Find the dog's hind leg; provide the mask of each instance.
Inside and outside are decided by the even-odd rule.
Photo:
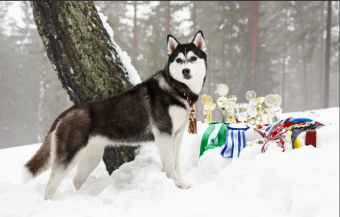
[[[77,166],[77,172],[73,180],[74,185],[77,190],[79,190],[83,184],[84,184],[88,177],[91,173],[98,165],[103,155],[105,146],[100,144],[95,144],[89,143],[86,148],[86,149]]]
[[[52,166],[51,175],[46,187],[45,194],[44,198],[45,200],[50,199],[52,200],[54,194],[61,182],[68,174],[74,167],[76,164],[77,163],[76,160],[73,160],[72,162],[67,165],[63,165],[57,162],[54,162]]]

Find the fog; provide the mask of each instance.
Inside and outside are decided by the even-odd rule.
[[[316,1],[302,2],[211,2],[151,2],[139,1],[135,3],[129,2],[95,2],[106,16],[114,32],[114,39],[119,46],[128,53],[141,78],[145,80],[157,71],[163,69],[167,60],[166,39],[167,34],[172,34],[182,43],[189,43],[197,31],[202,29],[207,46],[208,60],[207,78],[202,93],[212,96],[215,103],[219,96],[216,91],[219,84],[223,83],[229,86],[229,95],[237,95],[237,102],[246,102],[245,93],[250,90],[255,91],[257,95],[280,94],[283,100],[283,112],[302,111],[324,108],[326,33],[327,2]],[[41,39],[37,31],[29,2],[0,2],[0,148],[5,148],[41,142],[55,119],[61,112],[73,105],[51,66]],[[332,2],[330,57],[329,98],[328,107],[339,107],[339,2]],[[203,121],[203,109],[200,99],[196,105],[198,121]],[[213,113],[213,121],[222,121],[217,107]],[[133,26],[135,14],[137,26]],[[136,42],[135,47],[133,41],[135,37]]]

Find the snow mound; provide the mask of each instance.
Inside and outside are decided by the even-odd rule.
[[[274,145],[265,153],[261,154],[261,146],[246,147],[241,153],[240,158],[231,160],[222,158],[220,154],[222,147],[206,151],[203,156],[199,158],[200,139],[208,125],[198,122],[198,135],[192,135],[185,133],[182,143],[181,152],[181,166],[184,177],[193,184],[192,188],[184,190],[176,188],[172,180],[168,179],[162,170],[157,150],[154,143],[143,144],[138,155],[134,161],[124,164],[109,177],[102,161],[78,192],[74,189],[72,181],[75,174],[75,169],[64,179],[57,190],[53,201],[44,201],[43,197],[50,170],[25,185],[22,184],[21,173],[22,166],[36,151],[41,146],[38,144],[0,150],[0,216],[123,216],[266,216],[270,217],[291,216],[302,217],[339,216],[339,108],[332,109],[316,110],[309,118],[318,117],[329,120],[332,124],[322,128],[317,132],[318,142],[318,147],[306,146],[299,149],[289,149],[283,153]],[[246,134],[247,139],[258,139],[257,135],[248,130]],[[298,113],[284,115],[295,117]]]
[[[116,50],[122,62],[128,73],[129,77],[129,81],[134,85],[141,83],[141,81],[140,77],[137,72],[137,71],[131,63],[131,59],[128,55],[126,51],[122,51],[121,49],[116,43],[113,38],[114,34],[112,29],[108,23],[106,22],[108,18],[109,17],[105,16],[101,11],[100,13],[100,7],[96,5],[96,8],[99,16],[103,24],[103,25],[110,37],[110,39]]]

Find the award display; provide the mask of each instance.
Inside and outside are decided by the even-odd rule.
[[[216,104],[214,103],[213,102],[212,97],[208,95],[203,95],[201,99],[201,101],[203,105],[204,122],[208,124],[211,122],[212,122],[212,114],[211,112],[216,108]]]
[[[253,99],[255,96],[256,98],[256,93],[253,91],[248,91],[246,94],[246,99],[249,101]]]
[[[279,120],[282,113],[282,109],[280,107],[282,103],[282,99],[280,95],[276,94],[268,94],[265,99],[265,103],[268,108],[267,107],[266,111],[269,116],[272,123],[274,123]]]
[[[247,118],[248,114],[247,109],[249,104],[247,103],[237,103],[236,105],[235,103],[235,108],[237,120],[242,123],[246,123],[247,122]]]
[[[277,106],[278,104],[278,100],[276,96],[277,95],[271,94],[269,95],[267,95],[265,99],[265,103],[268,108],[272,108]]]
[[[228,110],[227,121],[229,123],[236,123],[236,120],[234,115],[235,115],[234,109],[235,109],[234,107],[237,100],[237,96],[235,95],[231,95],[227,96],[228,101],[228,105],[227,112]]]
[[[256,93],[253,91],[248,91],[246,94],[246,98],[249,102],[247,106],[247,115],[248,113],[247,121],[248,123],[252,123],[255,124],[256,118],[257,113],[256,108],[257,107],[256,103],[254,103],[252,99],[255,97],[256,97]]]
[[[251,125],[256,125],[257,128],[262,128],[265,122],[268,123],[272,123],[276,122],[281,119],[282,110],[281,108],[282,100],[281,96],[277,94],[270,94],[265,97],[263,96],[259,96],[253,91],[247,91],[245,96],[249,103],[236,103],[237,99],[237,95],[228,95],[229,89],[226,84],[219,84],[217,88],[217,92],[220,96],[214,104],[211,96],[205,95],[202,96],[201,100],[204,106],[204,122],[208,123],[212,122],[212,116],[211,112],[216,108],[216,103],[220,110],[222,117],[222,122],[233,123],[247,123]],[[267,108],[264,108],[262,105],[264,102]]]
[[[256,104],[257,104],[257,109],[256,107],[257,114],[256,123],[257,125],[261,125],[262,126],[264,124],[263,119],[263,115],[265,110],[263,106],[262,108],[262,104],[265,100],[265,97],[263,96],[257,96],[253,98],[252,97],[252,101]]]
[[[277,99],[277,107],[280,107],[282,104],[282,97],[280,95],[276,94],[275,95]]]
[[[217,91],[220,96],[217,100],[217,102],[216,102],[218,106],[221,110],[222,117],[222,121],[225,122],[226,118],[226,108],[228,108],[228,100],[226,96],[228,94],[229,90],[228,86],[225,84],[219,84],[217,90]]]

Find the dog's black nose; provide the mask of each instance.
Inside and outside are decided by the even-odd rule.
[[[186,68],[182,70],[183,75],[189,75],[190,73],[190,69]]]

